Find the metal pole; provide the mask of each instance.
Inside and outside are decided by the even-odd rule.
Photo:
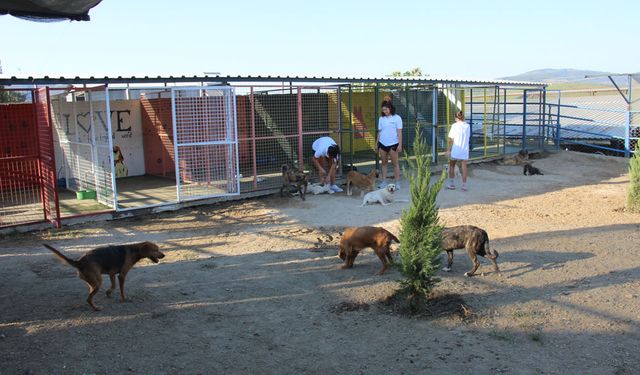
[[[378,110],[379,106],[379,85],[377,82],[374,88],[374,125],[373,123],[374,129],[374,151],[377,147],[378,127],[376,121],[380,120],[379,119],[379,114]],[[380,162],[378,153],[376,153],[375,158],[375,169],[380,171],[379,162]]]
[[[484,150],[483,154],[485,158],[487,155],[487,91],[486,86],[483,90],[483,130],[484,128],[483,145]]]
[[[257,164],[256,157],[257,159],[256,150],[255,123],[255,107],[253,85],[250,88],[250,106],[251,118],[250,123],[251,129],[251,137],[252,159],[252,166],[253,182],[253,186],[254,190],[257,190]]]
[[[53,191],[54,195],[55,215],[56,215],[54,225],[57,228],[61,228],[61,220],[59,200],[59,195],[57,181],[57,173],[55,159],[55,152],[53,132],[54,123],[52,118],[51,111],[50,89],[47,86],[46,90],[47,104],[47,120],[49,125],[48,128],[49,129],[48,136],[50,140],[50,144],[52,152],[51,157],[51,166],[53,170]]]
[[[438,89],[435,85],[432,90],[432,161],[434,164],[437,163],[438,156],[437,143],[437,132],[438,112],[437,114]]]
[[[561,106],[561,91],[558,91],[558,102],[557,111],[556,140],[556,145],[558,150],[560,149],[561,145],[561,126],[560,122],[561,110],[560,104]]]
[[[545,118],[546,120],[546,88],[541,89],[541,99],[540,97],[542,104],[542,117],[540,120],[541,131],[540,141],[542,144],[542,150],[546,149],[545,133],[546,127],[545,122],[546,124]]]
[[[302,104],[302,93],[301,91],[302,89],[299,85],[297,88],[297,114],[298,119],[297,123],[298,127],[298,167],[300,170],[304,170],[303,149],[303,120],[302,115],[303,117]]]
[[[628,110],[626,113],[625,134],[624,149],[625,147],[625,157],[629,157],[630,155],[630,128],[631,112]]]
[[[98,181],[97,170],[98,157],[96,141],[96,136],[95,132],[96,126],[94,119],[94,113],[92,95],[92,90],[87,91],[87,96],[89,100],[90,116],[91,138],[91,147],[92,163],[91,168],[93,173],[94,181],[94,187],[96,190],[96,197],[98,197],[98,192],[97,190],[99,185]]]
[[[353,162],[354,160],[353,147],[353,136],[354,138],[353,129],[353,107],[352,88],[350,84],[349,86],[349,116],[350,136],[349,140],[350,148],[350,164],[352,168],[354,164]]]
[[[405,82],[405,87],[406,107],[405,105],[406,111],[406,119],[407,125],[409,124],[410,116],[410,101],[409,88],[409,84]],[[407,130],[402,132],[403,144],[405,149],[407,148],[408,140],[408,134]]]
[[[338,86],[337,89],[337,117],[338,125],[337,123],[338,133],[338,142],[340,149],[342,153],[344,149],[343,146],[343,142],[342,119],[342,112],[341,108],[342,104],[342,96],[341,94],[342,90],[342,86]],[[342,174],[342,169],[340,171]]]
[[[627,93],[628,99],[628,103],[626,116],[625,137],[625,157],[630,157],[630,136],[631,114],[632,92],[631,87],[632,83],[631,74],[628,74],[628,89]],[[636,142],[636,149],[638,146],[638,142]]]
[[[507,136],[506,132],[507,116],[507,98],[508,98],[507,94],[507,90],[506,87],[503,91],[504,102],[503,109],[503,146],[502,153],[505,154],[506,152],[506,140]]]
[[[175,169],[176,187],[176,192],[177,202],[181,202],[181,181],[179,163],[179,153],[177,133],[176,112],[176,100],[175,93],[176,87],[171,88],[172,120],[173,133],[174,153],[174,160],[175,164],[174,169]]]
[[[527,91],[525,88],[523,91],[523,115],[522,136],[522,142],[521,149],[525,149],[526,147],[526,131],[527,111]]]
[[[110,163],[112,192],[113,196],[113,204],[114,210],[118,210],[117,195],[117,187],[116,180],[115,165],[113,157],[113,149],[112,128],[110,112],[110,98],[108,86],[105,89],[106,102],[107,122],[108,143],[109,151],[109,157]],[[99,192],[96,193],[99,194]]]
[[[469,120],[470,130],[470,135],[474,134],[473,133],[473,110],[474,106],[473,97],[473,90],[471,87],[470,92],[470,102],[471,100],[470,109],[470,116]],[[469,141],[469,147],[471,151],[473,148],[473,138],[471,135]]]
[[[237,184],[237,194],[241,194],[240,188],[241,180],[240,176],[239,155],[238,127],[237,120],[237,104],[236,99],[235,88],[231,88],[231,99],[233,108],[231,122],[233,127],[233,131],[235,154],[235,163],[234,167],[236,176]]]

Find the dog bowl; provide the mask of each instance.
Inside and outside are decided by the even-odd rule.
[[[82,190],[76,192],[76,196],[78,200],[96,199],[96,191],[94,190]]]

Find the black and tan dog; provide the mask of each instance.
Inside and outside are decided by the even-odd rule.
[[[292,196],[291,189],[292,185],[300,195],[302,200],[304,201],[306,192],[307,191],[308,181],[307,175],[303,172],[294,167],[290,167],[287,165],[282,165],[282,176],[283,182],[282,186],[280,190],[280,196],[283,197],[283,192],[286,191],[289,196]]]
[[[448,261],[448,266],[442,269],[450,272],[453,261],[453,250],[465,248],[473,264],[473,268],[469,272],[465,272],[465,276],[473,276],[481,264],[476,256],[482,256],[488,259],[493,263],[495,272],[500,273],[496,260],[499,255],[496,250],[490,250],[488,234],[482,229],[474,226],[466,225],[447,228],[444,228],[442,233],[443,241],[442,239],[443,250],[447,251]]]
[[[124,285],[126,276],[130,269],[139,261],[145,257],[156,263],[165,256],[156,244],[149,242],[120,245],[111,245],[97,248],[87,252],[77,260],[71,259],[67,257],[53,247],[47,244],[42,244],[50,250],[61,260],[77,269],[79,277],[88,284],[90,291],[87,301],[92,308],[97,311],[102,308],[94,304],[93,297],[98,291],[102,283],[102,274],[109,274],[111,283],[111,287],[106,292],[107,296],[111,297],[112,292],[115,287],[115,274],[118,274],[121,301],[125,302]]]
[[[342,268],[352,268],[356,257],[360,251],[366,248],[372,248],[382,263],[382,267],[377,274],[381,275],[387,270],[387,265],[393,263],[393,259],[390,252],[390,246],[392,242],[400,243],[398,238],[388,231],[383,228],[377,227],[366,226],[364,227],[354,227],[346,229],[341,239],[339,247],[339,257],[345,262]]]
[[[530,176],[535,175],[544,175],[540,170],[529,163],[525,163],[523,167],[523,173],[525,176],[528,175]]]

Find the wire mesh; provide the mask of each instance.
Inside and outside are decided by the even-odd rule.
[[[313,151],[311,145],[318,137],[330,135],[340,144],[339,134],[340,118],[338,111],[338,93],[336,87],[316,86],[250,86],[243,88],[243,93],[236,98],[238,118],[239,152],[240,173],[243,177],[241,183],[241,191],[247,191],[269,189],[281,186],[282,182],[281,172],[283,164],[306,170],[312,180],[317,174],[311,162]]]
[[[39,171],[38,172],[39,183],[42,190],[42,197],[45,219],[53,223],[55,227],[60,227],[61,225],[57,186],[56,168],[55,159],[55,150],[53,140],[52,122],[50,117],[49,96],[49,92],[48,88],[41,88],[34,91],[34,101],[37,131]]]
[[[106,87],[102,86],[93,88],[53,91],[51,95],[51,110],[57,141],[60,145],[62,152],[62,166],[59,175],[63,176],[66,188],[72,191],[96,193],[96,200],[108,207],[115,207],[115,196],[113,186],[113,152],[110,145],[111,133]]]
[[[39,181],[39,168],[37,128],[35,105],[32,100],[34,93],[30,90],[0,90],[0,227],[44,220],[42,197],[42,191]]]
[[[621,86],[621,90],[598,87],[587,89],[579,89],[551,92],[547,95],[550,99],[547,104],[550,121],[558,126],[560,131],[558,147],[581,150],[586,150],[619,155],[625,153],[626,137],[629,137],[628,144],[629,150],[633,151],[637,143],[638,127],[633,123],[635,112],[628,111],[629,105],[624,99],[629,90]],[[558,135],[556,129],[552,129],[551,136],[557,139]],[[629,122],[629,130],[627,130],[627,122]]]
[[[233,88],[227,87],[217,88],[182,88],[173,90],[174,127],[176,155],[179,173],[178,188],[178,200],[184,200],[234,194],[239,194],[239,181],[241,177],[238,170],[237,155],[237,141],[235,113],[235,94]]]

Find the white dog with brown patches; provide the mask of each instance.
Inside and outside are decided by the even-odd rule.
[[[389,184],[384,188],[373,191],[368,193],[364,195],[363,202],[361,207],[369,204],[378,202],[383,205],[387,205],[394,201],[394,195],[397,190],[395,184]]]

